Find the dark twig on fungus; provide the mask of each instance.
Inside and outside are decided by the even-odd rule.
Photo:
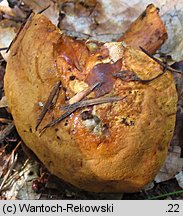
[[[142,79],[137,76],[133,71],[129,71],[127,70],[121,71],[117,73],[114,73],[113,76],[127,82],[136,81],[141,83],[146,84],[155,80],[160,77],[164,74],[166,73],[168,65],[167,67],[167,63],[165,63],[165,68],[164,66],[163,72],[154,77],[150,79]]]
[[[54,98],[58,95],[57,92],[58,94],[60,87],[61,89],[61,81],[58,81],[51,91],[49,96],[44,106],[43,107],[42,111],[37,120],[37,123],[35,128],[37,131],[37,129],[42,121],[44,117],[49,109],[53,104],[53,102]]]
[[[3,51],[8,49],[8,47],[2,47],[4,48],[0,48],[0,51]]]
[[[47,10],[51,5],[48,5],[48,6],[39,11],[38,14],[40,14]]]

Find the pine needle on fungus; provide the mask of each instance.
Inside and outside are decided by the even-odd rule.
[[[165,67],[163,68],[163,72],[154,77],[150,79],[142,79],[137,76],[133,71],[129,71],[127,70],[121,71],[117,73],[114,73],[113,76],[117,78],[119,78],[123,81],[129,82],[134,81],[135,81],[139,82],[143,84],[147,84],[157,79],[167,72],[167,67],[168,67],[167,63],[165,63]]]
[[[39,116],[37,120],[37,123],[35,128],[37,131],[37,129],[45,116],[48,111],[53,104],[53,102],[54,98],[58,96],[59,89],[61,88],[61,81],[58,81],[51,91],[49,96],[44,106],[43,107],[42,111]],[[56,99],[55,102],[56,104]]]
[[[3,51],[8,49],[8,47],[2,47],[4,48],[0,48],[0,51]]]
[[[78,109],[84,107],[95,105],[107,103],[110,103],[120,101],[126,98],[128,96],[120,97],[116,96],[114,97],[105,97],[97,98],[86,100],[84,100],[79,102],[73,103],[75,104],[68,105],[61,107],[62,110],[66,110],[61,116],[45,126],[41,131],[41,134],[48,128],[53,126],[61,121],[70,115]]]

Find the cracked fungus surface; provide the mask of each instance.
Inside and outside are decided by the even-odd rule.
[[[8,61],[5,79],[5,92],[18,132],[27,146],[33,150],[38,157],[52,173],[72,184],[85,190],[94,191],[132,192],[140,190],[143,186],[152,180],[162,165],[166,156],[169,143],[173,133],[175,122],[177,95],[172,75],[168,72],[156,80],[148,84],[142,84],[138,82],[126,82],[116,78],[111,78],[111,74],[123,70],[129,70],[134,72],[142,79],[149,79],[162,72],[160,66],[143,53],[129,47],[125,47],[119,42],[103,44],[97,44],[94,51],[87,48],[86,43],[82,41],[76,41],[63,35],[44,15],[36,15],[21,32],[12,47]],[[102,86],[91,93],[87,98],[94,98],[98,95],[108,96],[126,96],[124,100],[116,102],[81,108],[59,123],[48,129],[40,136],[39,131],[35,131],[36,121],[41,111],[40,102],[45,104],[51,90],[57,81],[61,80],[62,84],[55,107],[48,112],[38,128],[42,129],[48,123],[62,114],[60,107],[77,93],[90,85],[93,69],[97,67],[95,78],[105,81],[108,85]],[[96,66],[100,64],[104,64],[108,72]]]

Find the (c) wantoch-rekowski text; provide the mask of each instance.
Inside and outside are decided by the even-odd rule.
[[[113,204],[99,205],[93,205],[71,204],[66,204],[65,206],[57,204],[55,205],[43,205],[45,204],[39,205],[23,204],[19,204],[19,208],[20,212],[36,212],[34,213],[41,212],[78,212],[80,213],[85,212],[91,212],[95,213],[100,212],[110,213],[114,212]]]

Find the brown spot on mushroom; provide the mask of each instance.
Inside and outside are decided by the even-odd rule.
[[[52,162],[51,159],[48,163],[48,167],[51,168],[53,166],[54,166],[53,160]]]
[[[158,145],[158,150],[160,151],[164,151],[165,147],[166,146],[162,145],[161,141]]]
[[[103,130],[103,134],[106,135],[104,136],[109,135],[109,128],[110,128],[109,124],[105,123],[106,124],[103,124],[102,128]]]
[[[64,87],[62,87],[63,91],[66,92],[66,88]]]
[[[70,79],[71,81],[75,80],[76,77],[73,75],[69,77],[71,78]]]
[[[81,113],[81,116],[82,120],[92,119],[93,117],[92,113],[89,111],[85,111]]]
[[[129,121],[127,117],[125,117],[121,119],[123,120],[120,122],[126,125],[124,126],[133,126],[135,124],[134,121],[130,120]]]
[[[146,15],[146,11],[145,11],[141,14],[140,18],[143,19],[145,18],[147,14]]]

